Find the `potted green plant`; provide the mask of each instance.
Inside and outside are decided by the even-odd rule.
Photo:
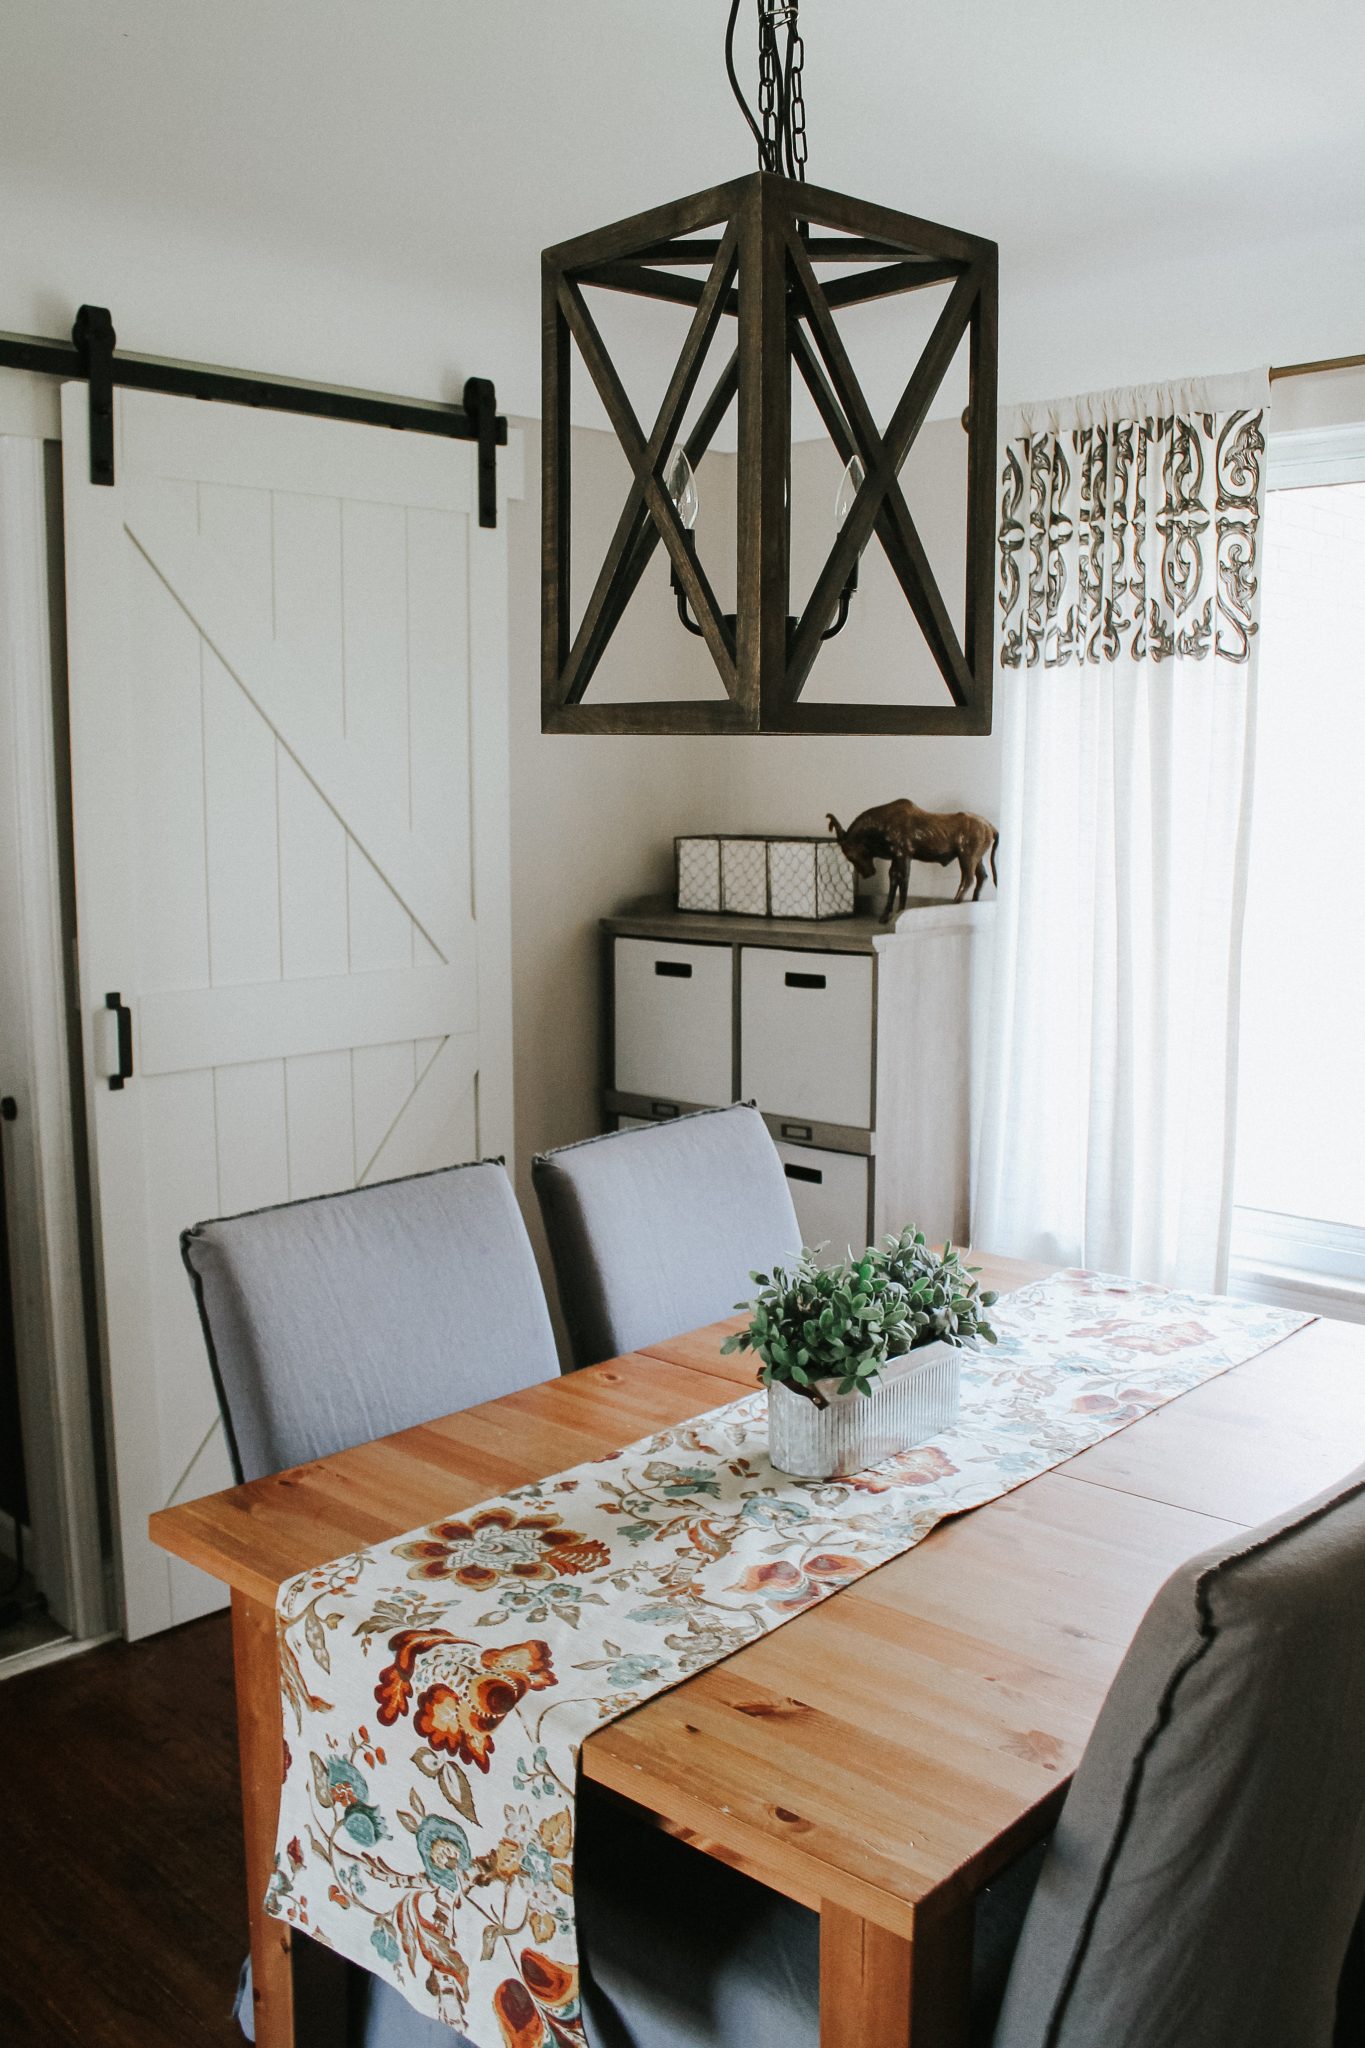
[[[798,1477],[827,1478],[862,1470],[930,1437],[949,1424],[957,1411],[961,1348],[997,1339],[984,1314],[997,1297],[981,1290],[950,1244],[938,1254],[918,1230],[908,1229],[853,1259],[822,1267],[816,1252],[804,1249],[793,1265],[751,1275],[760,1290],[747,1304],[749,1323],[725,1342],[722,1351],[752,1350],[760,1361],[760,1378],[768,1390],[770,1455],[775,1468]]]

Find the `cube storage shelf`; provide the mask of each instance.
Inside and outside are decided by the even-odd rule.
[[[995,903],[913,902],[889,928],[867,914],[823,921],[682,912],[664,900],[646,901],[603,921],[607,994],[602,1106],[606,1128],[625,1128],[739,1100],[755,1100],[779,1148],[806,1243],[828,1245],[832,1256],[913,1222],[935,1238],[966,1242],[969,1218],[973,1106],[985,992],[985,942]]]

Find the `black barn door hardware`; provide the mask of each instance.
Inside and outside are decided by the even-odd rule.
[[[0,366],[89,381],[91,410],[91,483],[114,484],[113,391],[115,387],[161,392],[316,417],[345,420],[478,443],[479,525],[496,527],[496,448],[508,444],[507,419],[497,413],[493,381],[471,377],[465,384],[462,405],[456,406],[133,354],[119,354],[109,309],[84,305],[78,311],[70,343],[0,332]]]
[[[89,384],[90,483],[112,487],[114,480],[113,356],[116,339],[110,312],[105,308],[82,304],[72,330],[72,341],[83,373]]]
[[[465,381],[462,394],[464,412],[473,425],[478,447],[478,512],[480,527],[491,528],[496,527],[496,447],[500,438],[505,444],[507,423],[497,420],[494,384],[489,379],[471,378]],[[498,433],[499,424],[502,428],[501,438]]]
[[[119,992],[108,992],[105,1001],[106,1009],[114,1013],[117,1020],[117,1070],[108,1080],[108,1087],[114,1091],[122,1090],[127,1080],[132,1078],[134,1073],[131,1010],[123,1002]]]

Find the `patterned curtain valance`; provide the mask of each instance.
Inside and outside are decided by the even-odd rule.
[[[1000,561],[1001,663],[1010,668],[1133,660],[1216,657],[1245,663],[1257,629],[1258,554],[1265,442],[1261,409],[1185,410],[1028,432],[1005,445],[1001,486]]]

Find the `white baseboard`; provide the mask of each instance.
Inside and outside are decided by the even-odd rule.
[[[30,1670],[61,1661],[84,1652],[121,1639],[117,1630],[94,1637],[82,1639],[68,1637],[36,1646],[8,1657],[0,1655],[0,1682]]]

